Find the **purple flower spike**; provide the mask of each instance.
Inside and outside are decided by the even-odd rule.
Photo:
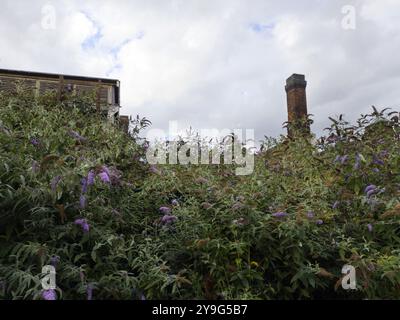
[[[56,267],[60,260],[60,257],[56,256],[52,256],[50,259],[50,264],[54,267]]]
[[[84,232],[87,233],[89,232],[90,228],[89,224],[86,222],[82,225],[82,227]]]
[[[373,231],[373,227],[372,224],[368,224],[367,227],[369,232],[372,232]]]
[[[379,155],[381,157],[387,157],[389,154],[388,150],[384,150],[380,152]]]
[[[81,209],[85,209],[86,205],[86,197],[83,195],[81,195],[80,198],[80,207]]]
[[[157,166],[151,165],[149,170],[151,171],[149,172],[159,175],[161,175],[161,171],[156,167]]]
[[[165,214],[169,214],[171,213],[171,209],[168,207],[160,207],[159,209],[161,213]]]
[[[93,298],[93,290],[94,288],[92,284],[88,284],[87,287],[87,300],[92,300]]]
[[[322,225],[324,223],[323,220],[319,219],[317,220],[316,221],[317,226],[318,225]]]
[[[175,199],[171,201],[171,204],[174,206],[179,206],[179,202]]]
[[[161,222],[164,224],[170,224],[176,221],[177,219],[177,217],[176,216],[167,214],[162,217]]]
[[[367,193],[372,190],[376,190],[374,189],[378,188],[374,185],[370,185],[366,187],[365,192],[366,193]]]
[[[76,140],[80,141],[81,142],[87,141],[85,140],[87,139],[83,137],[78,133],[74,131],[70,130],[69,133],[70,136]]]
[[[344,155],[343,158],[342,156],[340,161],[343,166],[347,161],[349,157],[348,155]]]
[[[106,172],[109,177],[111,175],[110,171],[108,167],[104,165],[103,167],[102,165],[102,172]]]
[[[95,174],[93,170],[90,170],[87,177],[87,185],[90,186],[94,184]]]
[[[377,190],[371,190],[367,192],[367,197],[369,198],[376,193]]]
[[[30,143],[34,146],[39,146],[40,143],[38,139],[34,138],[33,137],[30,141]]]
[[[385,164],[383,160],[380,159],[375,156],[373,159],[373,164],[379,165],[383,165]]]
[[[81,225],[87,220],[83,219],[77,219],[73,222],[77,225]]]
[[[288,214],[285,212],[276,212],[278,213],[273,213],[272,216],[276,218],[283,218],[287,216]]]
[[[106,172],[102,171],[104,172],[99,173],[99,176],[101,180],[105,183],[110,183],[111,181],[109,176]]]
[[[88,183],[86,178],[82,178],[81,180],[82,192],[84,195],[87,191],[87,189]]]
[[[54,289],[50,289],[48,290],[44,290],[42,293],[42,298],[45,300],[57,300],[57,295],[55,290]]]
[[[358,153],[356,156],[356,159],[354,167],[355,170],[359,170],[361,166],[361,157]]]
[[[83,228],[82,229],[85,233],[89,232],[90,227],[89,224],[88,224],[86,219],[76,219],[74,223],[77,225],[79,225]]]
[[[339,201],[335,201],[333,205],[332,204],[332,209],[335,209],[339,206],[340,202]]]
[[[61,180],[61,176],[56,176],[56,177],[52,179],[51,184],[51,189],[54,193],[55,192],[58,184]]]

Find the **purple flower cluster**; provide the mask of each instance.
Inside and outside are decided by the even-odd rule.
[[[379,152],[378,156],[381,157],[385,158],[385,156],[386,158],[389,154],[388,150],[384,150],[380,152]]]
[[[40,141],[36,138],[32,138],[30,141],[30,143],[34,146],[39,146],[40,145]]]
[[[163,215],[163,216],[160,221],[161,221],[161,224],[166,225],[167,225],[171,224],[177,220],[177,218],[176,216],[171,214],[171,208],[164,206],[163,206],[159,208],[159,210]]]
[[[102,166],[101,170],[98,174],[103,183],[107,183],[107,184],[111,183],[110,174],[110,172],[107,166]]]
[[[93,291],[94,287],[93,284],[89,283],[87,286],[86,290],[87,292],[87,300],[92,300],[93,298]]]
[[[78,133],[76,131],[70,130],[68,133],[71,137],[78,141],[83,142],[87,140],[86,138],[82,136]]]
[[[167,225],[172,223],[176,221],[177,219],[177,217],[173,215],[168,214],[164,215],[161,219],[161,223],[165,225]]]
[[[161,213],[166,214],[166,215],[171,213],[171,209],[168,207],[162,206],[164,207],[160,207],[159,210]]]
[[[81,209],[85,209],[86,207],[86,198],[85,194],[87,193],[88,183],[88,179],[84,177],[84,178],[81,179],[81,194],[79,204],[80,202],[80,207]]]
[[[289,215],[285,212],[275,212],[277,213],[273,213],[272,216],[276,218],[283,218],[288,216]]]
[[[386,163],[384,161],[379,158],[375,155],[374,154],[372,163],[378,165],[382,166]]]
[[[90,186],[94,184],[95,174],[93,170],[90,170],[87,176],[87,185]]]
[[[359,170],[361,167],[361,156],[360,154],[356,154],[354,169],[357,170]]]
[[[86,219],[76,219],[74,222],[74,224],[79,225],[82,227],[83,232],[88,233],[90,228],[90,227]]]
[[[60,257],[58,256],[52,256],[50,259],[50,264],[54,267],[58,266],[57,265],[60,261]]]
[[[373,231],[373,225],[372,224],[368,224],[367,227],[368,231],[371,232]]]
[[[54,289],[50,289],[48,290],[43,290],[42,293],[42,298],[45,300],[57,300],[57,295],[55,290]]]
[[[110,177],[109,176],[107,172],[105,171],[101,171],[98,175],[104,184],[105,183],[111,183]]]
[[[311,220],[313,220],[315,216],[314,212],[311,211],[307,213],[307,218]],[[322,225],[324,223],[323,220],[319,219],[316,219],[315,222],[317,225]]]
[[[151,165],[149,171],[152,173],[159,175],[161,175],[161,171],[156,167],[157,166]]]
[[[109,168],[106,166],[102,166],[101,170],[98,175],[102,181],[102,182],[107,184],[111,184],[115,185],[120,183],[121,173],[120,171],[113,167]]]
[[[339,156],[339,155],[335,158],[334,162],[337,163],[335,162],[339,162],[343,165],[346,164],[349,158],[349,156],[347,155]]]
[[[81,209],[85,209],[86,207],[86,199],[85,195],[82,194],[80,197],[80,207]]]
[[[57,176],[53,178],[51,182],[51,189],[54,193],[56,191],[57,185],[58,185],[62,178],[61,176]]]
[[[370,198],[374,195],[376,195],[385,191],[384,187],[383,189],[378,188],[376,185],[369,185],[365,188],[365,192],[368,198]]]
[[[121,174],[117,169],[113,168],[108,168],[107,166],[103,165],[97,175],[103,183],[108,184],[117,184],[120,182]],[[83,210],[86,206],[86,198],[84,195],[88,192],[88,187],[93,185],[95,181],[96,174],[94,170],[90,170],[86,177],[81,178],[81,187],[80,206]]]
[[[84,178],[81,179],[82,194],[85,194],[87,191],[88,184],[87,180],[88,179],[84,177]]]

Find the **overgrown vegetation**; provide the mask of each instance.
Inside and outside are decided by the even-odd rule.
[[[140,128],[147,125],[147,121],[136,121],[134,133],[130,136],[90,112],[91,99],[83,99],[57,104],[52,95],[36,98],[20,89],[18,94],[0,96],[0,297],[6,299],[49,299],[42,289],[40,279],[42,267],[51,264],[57,268],[57,299],[337,299],[393,299],[400,298],[400,143],[399,113],[375,110],[352,125],[341,119],[333,119],[327,137],[312,143],[307,139],[267,139],[256,156],[254,174],[247,176],[235,176],[233,166],[149,166],[145,160],[145,150],[139,138]],[[347,263],[357,268],[357,290],[344,291],[341,286],[342,268]]]

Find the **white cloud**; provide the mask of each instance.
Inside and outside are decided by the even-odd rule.
[[[315,114],[314,130],[318,132],[326,125],[328,115],[345,113],[354,119],[359,113],[367,111],[371,104],[396,106],[400,102],[397,93],[400,68],[397,58],[400,45],[399,1],[343,0],[331,2],[316,0],[297,2],[287,0],[277,1],[254,0],[250,2],[242,0],[194,1],[114,1],[97,0],[81,1],[76,0],[42,1],[4,0],[1,5],[0,18],[0,68],[20,69],[119,78],[122,84],[122,113],[145,116],[153,122],[154,127],[167,130],[169,120],[178,120],[181,125],[197,128],[233,128],[240,125],[246,128],[255,128],[258,140],[266,134],[275,136],[284,132],[280,125],[286,120],[286,100],[284,88],[286,78],[293,73],[304,73],[309,83],[308,90],[309,112]],[[345,30],[341,28],[342,5],[355,5],[357,18],[357,30]],[[56,30],[45,30],[41,27],[42,7],[47,4],[54,5],[57,15]]]

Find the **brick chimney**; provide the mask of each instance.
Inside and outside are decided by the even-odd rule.
[[[286,84],[285,88],[287,95],[288,121],[289,125],[299,123],[297,122],[301,120],[305,120],[308,113],[307,110],[306,89],[307,83],[304,75],[294,74],[286,80]],[[308,124],[304,129],[305,133],[311,132]],[[291,131],[288,127],[288,135],[291,136]]]

